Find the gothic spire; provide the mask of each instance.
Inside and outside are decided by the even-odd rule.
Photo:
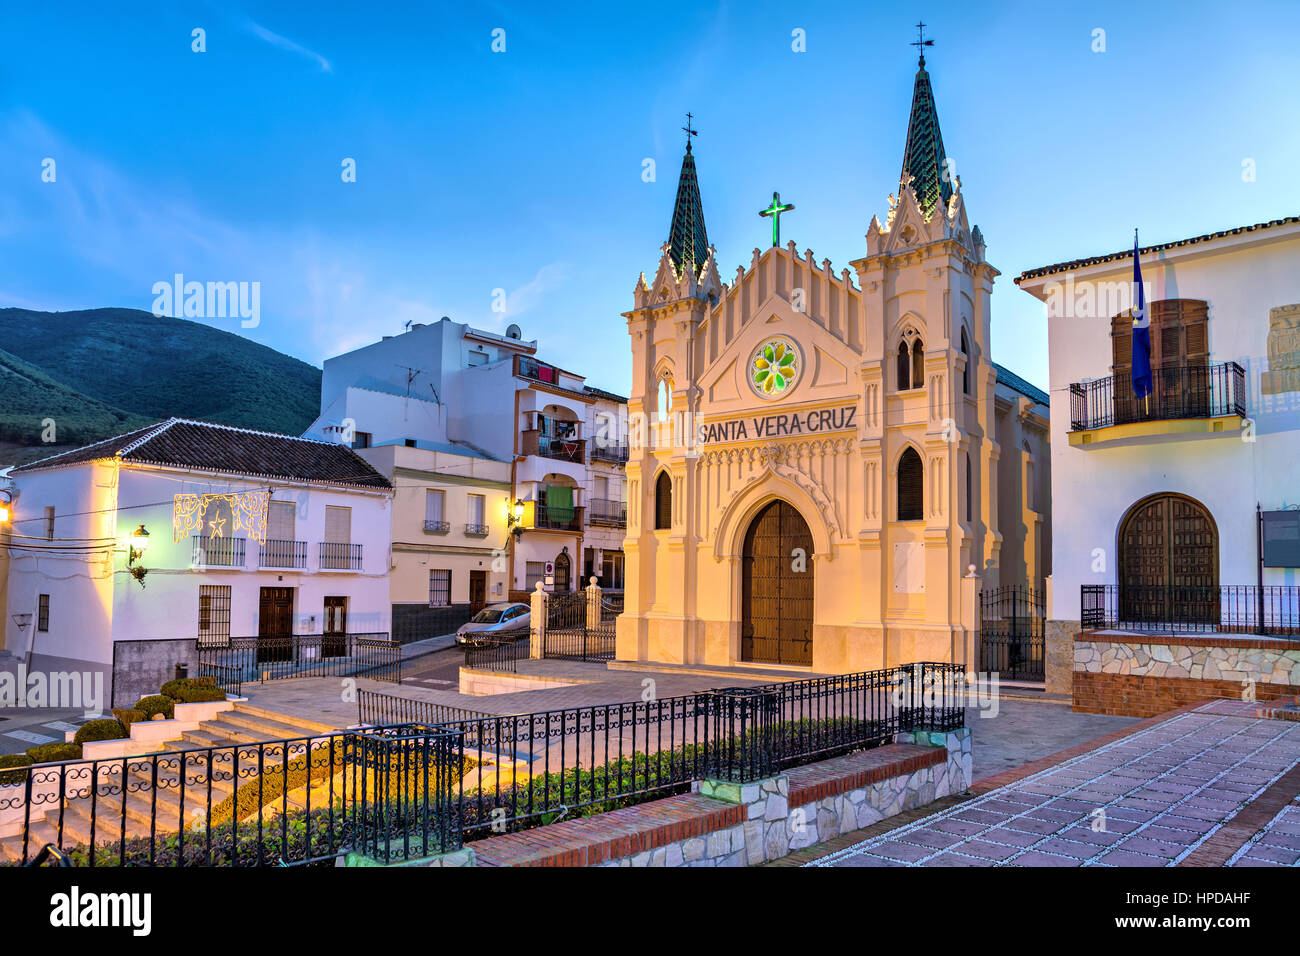
[[[911,185],[915,192],[921,212],[927,219],[940,201],[945,208],[953,192],[946,170],[946,155],[943,144],[929,76],[926,70],[923,46],[916,77],[902,170],[902,178],[912,177]]]
[[[672,218],[669,237],[670,255],[679,274],[684,272],[687,262],[697,274],[707,259],[709,248],[690,137],[696,134],[690,127],[688,113],[687,141]]]

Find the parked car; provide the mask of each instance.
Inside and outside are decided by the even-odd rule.
[[[484,608],[456,631],[456,643],[460,645],[480,644],[493,639],[505,640],[523,638],[529,635],[531,611],[530,605],[519,603],[497,603]]]

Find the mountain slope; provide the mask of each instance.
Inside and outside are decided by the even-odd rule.
[[[41,370],[6,351],[0,350],[0,441],[29,446],[41,445],[50,434],[43,422],[52,418],[54,424],[52,439],[58,445],[83,445],[100,438],[139,427],[150,420],[95,400],[51,378]]]
[[[43,312],[0,307],[0,344],[30,368],[12,373],[31,377],[30,367],[89,402],[81,413],[91,417],[118,412],[151,420],[179,416],[295,435],[300,434],[318,415],[321,370],[231,332],[187,320],[156,316],[141,310],[111,308],[66,312]],[[24,420],[51,417],[42,403],[54,397],[34,388],[30,393],[6,393],[0,410]],[[88,439],[108,437],[114,429]]]

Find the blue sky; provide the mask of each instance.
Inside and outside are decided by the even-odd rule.
[[[1000,277],[993,298],[994,358],[1041,385],[1047,383],[1044,310],[1010,281],[1026,268],[1127,247],[1135,225],[1149,244],[1300,212],[1300,128],[1293,103],[1300,69],[1300,3],[1130,3],[885,4],[691,3],[556,5],[477,3],[126,3],[9,4],[0,26],[0,304],[42,309],[152,306],[152,285],[181,271],[189,280],[261,282],[261,325],[211,322],[311,362],[443,315],[495,330],[517,321],[546,358],[621,393],[631,381],[624,312],[639,272],[653,272],[669,223],[688,109],[700,131],[696,151],[708,229],[726,279],[771,237],[758,213],[776,189],[798,209],[782,219],[782,234],[840,269],[865,251],[865,228],[897,185],[915,67],[914,23],[923,18],[937,43],[928,56],[945,144]],[[343,159],[356,159],[357,182],[341,182]],[[56,182],[40,181],[44,158],[56,159]],[[496,288],[507,290],[507,314],[491,311]],[[192,52],[192,29],[206,30],[206,53]],[[495,28],[505,29],[506,52],[490,51]],[[806,53],[791,51],[794,29],[806,31]],[[642,181],[643,159],[656,160],[656,182]],[[1105,52],[1093,52],[1094,29],[1105,30]],[[1243,161],[1254,161],[1255,181],[1242,181]]]

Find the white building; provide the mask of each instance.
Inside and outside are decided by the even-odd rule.
[[[514,325],[504,337],[444,318],[325,361],[322,383],[322,413],[307,435],[350,442],[372,461],[379,461],[369,450],[395,444],[505,464],[504,478],[486,464],[474,464],[475,474],[508,483],[489,496],[488,524],[505,519],[507,534],[490,533],[474,562],[489,554],[498,562],[488,573],[489,593],[496,598],[499,568],[507,593],[519,598],[540,580],[556,590],[573,590],[591,574],[614,588],[622,585],[622,540],[625,528],[626,399],[586,385],[584,377],[536,359],[536,341],[524,341]],[[440,465],[408,477],[434,491],[446,469]],[[395,528],[396,541],[407,541],[403,518]],[[394,593],[394,605],[407,602],[410,595]],[[407,549],[394,547],[399,565]]]
[[[1214,630],[1252,630],[1259,605],[1255,586],[1295,585],[1295,564],[1276,566],[1276,555],[1260,563],[1257,510],[1281,513],[1300,502],[1295,476],[1300,472],[1300,216],[1142,248],[1140,262],[1150,317],[1152,395],[1138,400],[1132,386],[1133,257],[1131,249],[1026,271],[1015,282],[1047,305],[1050,355],[1052,492],[1055,505],[1048,659],[1052,665],[1052,641],[1067,641],[1081,629],[1136,619]],[[1290,533],[1300,539],[1300,522],[1267,521],[1263,538]],[[1287,607],[1270,605],[1265,614],[1286,618]],[[1057,654],[1061,668],[1073,657],[1064,645]],[[1267,592],[1270,602],[1286,600],[1284,592]]]
[[[115,706],[126,706],[172,677],[177,663],[195,669],[196,638],[211,643],[242,636],[374,634],[387,637],[390,629],[388,586],[392,489],[388,481],[350,450],[336,444],[172,418],[165,422],[13,469],[16,490],[8,549],[10,565],[5,623],[5,650],[26,662],[29,671],[101,670]],[[139,553],[138,529],[147,533],[147,546]]]

